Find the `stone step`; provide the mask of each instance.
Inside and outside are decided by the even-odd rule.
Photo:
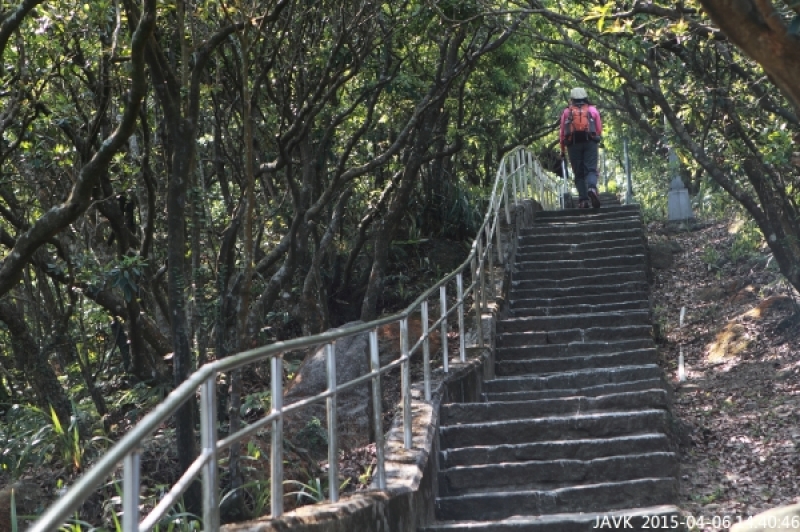
[[[588,294],[582,293],[577,295],[556,297],[539,297],[517,298],[509,300],[509,308],[513,311],[525,308],[554,308],[586,305],[597,306],[609,304],[629,303],[634,302],[638,303],[643,302],[647,302],[649,308],[649,293],[645,290],[640,290],[636,291],[630,291],[614,292],[602,294]],[[640,282],[636,284],[641,286]]]
[[[597,258],[610,256],[643,255],[647,252],[643,242],[632,242],[628,240],[615,241],[602,242],[602,244],[596,243],[561,245],[559,249],[548,251],[541,250],[537,247],[525,247],[518,250],[516,256],[517,267],[530,262],[541,261],[570,260],[574,259]]]
[[[646,272],[643,267],[631,266],[622,266],[620,267],[586,268],[577,269],[567,268],[560,270],[528,270],[515,273],[511,285],[512,292],[516,290],[532,290],[542,288],[556,288],[583,287],[590,286],[600,279],[613,279],[616,283],[631,282],[647,282]]]
[[[629,411],[639,408],[655,409],[668,407],[667,391],[662,388],[653,389],[596,396],[578,396],[537,400],[481,403],[453,403],[442,405],[440,413],[442,426],[520,419],[527,419],[604,411]]]
[[[646,433],[607,438],[579,439],[563,441],[551,441],[517,444],[506,444],[455,448],[439,451],[440,468],[446,469],[458,466],[479,465],[483,464],[523,462],[533,460],[555,460],[564,459],[583,460],[648,452],[673,452],[673,446],[668,436],[662,433]]]
[[[566,344],[574,342],[592,343],[597,342],[608,342],[626,339],[652,338],[652,325],[636,325],[612,327],[594,327],[532,332],[510,332],[496,335],[496,346],[501,347],[514,347],[549,344]]]
[[[636,230],[643,231],[642,221],[637,217],[615,219],[597,218],[588,223],[587,220],[552,222],[545,224],[534,224],[519,234],[524,237],[535,235],[563,235],[579,233],[582,234],[588,231],[594,233],[615,232],[625,230]]]
[[[635,411],[604,412],[526,419],[520,419],[457,425],[440,426],[440,442],[441,448],[530,443],[540,441],[614,437],[618,436],[657,432],[668,433],[667,411],[661,409],[644,409]]]
[[[651,378],[625,382],[604,384],[567,389],[551,389],[508,392],[482,392],[482,400],[487,402],[502,401],[518,401],[577,396],[594,396],[652,389],[660,387],[666,389],[666,383],[661,376],[657,378]]]
[[[537,490],[559,488],[604,482],[616,482],[633,480],[645,477],[677,477],[679,464],[675,452],[649,452],[640,454],[606,457],[587,460],[564,459],[554,460],[534,460],[526,462],[492,464],[472,466],[459,466],[439,472],[440,495],[445,496],[502,491]]]
[[[544,490],[533,490],[498,492],[462,495],[438,498],[436,502],[436,518],[440,520],[494,520],[505,519],[517,515],[532,515],[571,512],[604,512],[639,506],[645,507],[674,503],[678,495],[678,486],[676,478],[646,478],[617,482],[604,482],[593,484]]]
[[[642,349],[638,350],[617,353],[592,355],[572,357],[538,358],[526,360],[512,360],[496,359],[495,370],[497,376],[507,376],[571,371],[583,369],[619,367],[629,365],[657,364],[658,360],[657,349]]]
[[[609,257],[546,261],[533,261],[523,262],[517,261],[513,275],[516,281],[523,279],[558,279],[573,276],[577,273],[584,272],[600,272],[607,273],[640,270],[644,271],[645,255],[629,255]]]
[[[656,364],[647,364],[645,365],[616,367],[608,368],[593,368],[546,374],[502,377],[489,380],[484,383],[483,389],[485,393],[511,392],[541,390],[572,389],[577,389],[606,384],[656,378],[661,376],[661,368]]]
[[[643,239],[643,232],[641,228],[602,232],[594,232],[589,225],[584,227],[584,232],[571,234],[520,234],[518,242],[520,248],[558,243],[561,244],[576,244],[592,242],[614,241],[620,239],[628,239],[633,242],[634,241]]]
[[[596,313],[611,312],[629,310],[649,310],[650,304],[647,299],[641,299],[637,300],[597,304],[593,305],[589,304],[581,304],[557,306],[542,306],[532,305],[528,308],[520,305],[526,303],[526,301],[515,302],[514,307],[509,310],[509,317],[542,316],[555,316],[584,313]]]
[[[652,338],[639,338],[605,342],[573,342],[562,344],[554,344],[511,347],[497,347],[495,359],[504,361],[519,360],[526,360],[540,358],[548,358],[552,359],[564,357],[566,358],[617,353],[642,349],[655,349],[655,344]]]
[[[591,241],[569,244],[556,241],[556,242],[534,246],[520,246],[516,253],[516,261],[527,261],[529,257],[535,258],[541,257],[552,260],[567,257],[572,254],[601,252],[607,249],[623,249],[629,247],[644,247],[644,241],[641,237],[633,241],[629,238],[614,238],[601,241]]]
[[[496,327],[497,334],[531,331],[558,331],[570,328],[584,329],[602,327],[619,327],[639,325],[647,325],[651,323],[651,315],[649,310],[631,310],[629,311],[621,311],[601,313],[547,316],[510,317],[498,321]]]
[[[617,293],[634,292],[646,292],[649,286],[647,282],[641,281],[633,281],[618,283],[613,282],[613,279],[599,279],[597,283],[581,287],[567,287],[563,288],[555,287],[532,289],[517,289],[513,291],[513,297],[515,301],[534,298],[548,298],[553,299],[579,296],[612,295]]]
[[[586,220],[589,224],[592,220],[601,219],[606,219],[620,217],[632,217],[641,218],[641,213],[638,207],[632,206],[608,205],[606,207],[598,210],[592,209],[575,209],[548,211],[540,211],[535,214],[535,224],[545,224],[555,222],[562,222],[565,220]]]
[[[678,507],[671,505],[661,505],[642,508],[630,508],[614,511],[563,513],[530,516],[518,515],[498,521],[463,521],[441,522],[419,528],[419,532],[595,532],[605,530],[622,530],[641,532],[666,529],[678,532],[684,532],[688,529],[681,524],[686,521]]]

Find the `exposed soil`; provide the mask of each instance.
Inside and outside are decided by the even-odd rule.
[[[711,531],[726,530],[732,524],[774,507],[800,502],[800,453],[800,314],[796,313],[798,294],[782,279],[766,247],[743,254],[737,243],[738,222],[728,220],[709,223],[691,232],[670,233],[664,224],[654,223],[648,227],[650,242],[678,243],[679,249],[670,268],[655,271],[653,294],[656,322],[661,331],[660,348],[662,362],[674,387],[674,412],[684,427],[681,462],[681,507],[700,524],[695,530]],[[678,383],[678,360],[682,348],[685,360],[685,380]],[[685,307],[684,327],[680,327],[681,308]]]

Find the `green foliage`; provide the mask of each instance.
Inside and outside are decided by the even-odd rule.
[[[6,414],[8,424],[0,424],[0,440],[4,441],[0,455],[0,470],[17,479],[25,470],[42,468],[52,460],[57,460],[63,464],[76,470],[81,468],[86,450],[80,436],[75,415],[69,427],[64,428],[53,411],[46,413],[37,407],[14,405]],[[100,449],[105,447],[102,441],[93,439],[89,443],[93,445],[100,444]]]
[[[318,417],[314,417],[296,434],[296,439],[299,445],[311,449],[317,448],[328,445],[328,436],[326,428],[322,426],[321,422]]]
[[[50,420],[52,423],[54,433],[59,444],[58,446],[62,455],[64,462],[72,464],[73,468],[77,471],[81,469],[82,465],[83,452],[80,435],[77,423],[77,417],[73,416],[70,426],[65,430],[51,405],[50,412]]]
[[[755,223],[751,218],[740,222],[734,233],[730,251],[730,259],[735,262],[744,259],[748,259],[758,255],[761,249],[766,245],[762,234]]]
[[[202,521],[199,517],[185,510],[185,505],[182,499],[177,503],[176,507],[171,510],[152,528],[152,532],[194,532],[203,530]],[[112,517],[112,527],[95,527],[90,523],[77,517],[74,518],[60,528],[58,532],[123,532],[122,524],[117,514],[113,512]],[[117,492],[122,492],[119,488]],[[120,496],[116,498],[119,500]]]
[[[717,267],[722,257],[715,247],[711,246],[706,246],[703,251],[701,258],[704,263],[711,267]]]
[[[268,411],[271,407],[271,395],[270,391],[263,391],[245,395],[241,403],[240,410],[240,414],[242,418],[246,418],[252,415],[260,415]]]
[[[248,513],[254,518],[262,516],[269,512],[269,508],[271,499],[271,492],[269,480],[256,479],[246,483],[237,489],[229,491],[222,497],[220,506],[224,507],[228,500],[236,496],[240,496],[245,499]]]
[[[125,301],[130,302],[133,298],[139,294],[139,285],[145,269],[147,265],[147,261],[138,255],[125,255],[115,264],[110,267],[105,274],[111,286],[122,291]]]
[[[53,453],[48,444],[43,444],[43,438],[52,430],[47,425],[37,429],[20,427],[12,433],[3,434],[4,445],[0,457],[0,469],[11,474],[12,478],[18,477],[27,467],[40,467],[47,463],[49,456],[47,452],[41,452],[43,448]]]
[[[307,482],[302,482],[294,480],[285,481],[285,485],[296,486],[298,489],[287,494],[288,495],[294,495],[299,504],[308,504],[306,503],[316,504],[325,501],[329,495],[329,483],[327,477],[320,479],[320,477],[310,478]],[[350,482],[350,478],[346,478],[339,486],[340,491],[344,490]]]

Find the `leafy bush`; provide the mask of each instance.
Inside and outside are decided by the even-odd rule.
[[[763,236],[761,232],[754,221],[748,218],[747,220],[739,221],[734,225],[733,232],[733,240],[730,251],[730,257],[732,261],[737,261],[741,259],[748,259],[753,257],[759,253],[765,243]]]

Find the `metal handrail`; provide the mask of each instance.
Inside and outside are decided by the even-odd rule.
[[[198,476],[203,478],[203,522],[205,531],[216,532],[220,526],[217,460],[220,452],[265,426],[271,424],[271,486],[283,486],[283,419],[287,414],[317,402],[326,401],[328,422],[330,501],[338,501],[338,435],[336,429],[336,400],[339,393],[371,380],[377,464],[374,480],[379,489],[386,489],[380,376],[398,367],[401,371],[403,434],[404,448],[411,448],[411,400],[410,359],[421,346],[423,351],[425,401],[431,401],[430,332],[440,326],[444,373],[450,371],[447,341],[448,319],[454,312],[458,314],[459,360],[466,362],[465,329],[465,303],[472,294],[478,346],[483,348],[482,311],[487,308],[486,271],[489,275],[489,287],[493,295],[495,288],[494,249],[501,265],[505,259],[502,246],[500,213],[503,206],[507,226],[511,224],[509,195],[516,205],[523,198],[535,198],[545,210],[560,208],[560,183],[545,173],[535,156],[526,147],[518,147],[504,156],[499,166],[486,214],[467,258],[461,265],[427,290],[403,311],[366,323],[252,349],[202,366],[176,388],[121,439],[32,525],[29,532],[51,532],[61,526],[100,485],[123,463],[123,532],[149,532],[163,517]],[[199,456],[153,510],[140,523],[139,516],[140,466],[141,443],[184,404],[193,398],[200,389],[201,447]],[[222,440],[218,440],[216,426],[216,379],[218,374],[267,359],[271,361],[272,410],[268,415]],[[325,345],[328,389],[321,394],[283,407],[283,353]],[[365,333],[369,334],[370,372],[346,383],[336,384],[335,343],[339,339]],[[384,366],[379,365],[378,327],[398,322],[400,326],[400,357]],[[422,336],[409,348],[408,318],[419,309],[422,316]],[[274,518],[283,514],[283,489],[272,489],[271,514]],[[439,317],[430,328],[428,322],[429,301],[439,291]],[[456,283],[456,304],[447,308],[447,287],[454,279]],[[471,273],[471,285],[463,286],[464,272]]]

